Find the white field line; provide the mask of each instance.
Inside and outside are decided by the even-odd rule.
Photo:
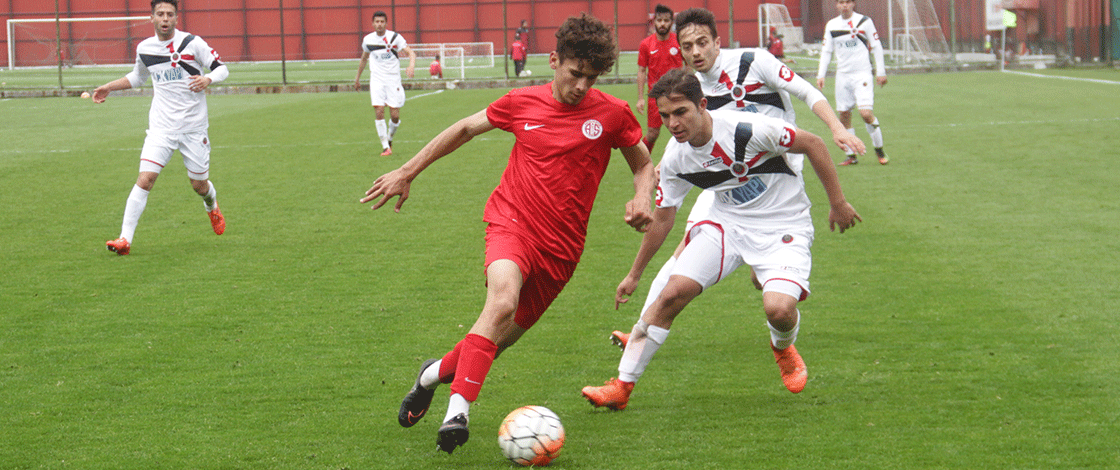
[[[1057,75],[1051,75],[1031,73],[1019,71],[1005,70],[1004,73],[1009,73],[1040,78],[1047,78],[1067,80],[1082,81],[1105,84],[1120,85],[1120,81],[1113,81],[1107,80],[1072,77]]]

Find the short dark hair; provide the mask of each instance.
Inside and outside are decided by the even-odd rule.
[[[371,18],[371,21],[376,18],[378,17],[382,17],[386,19],[387,21],[387,14],[383,11],[378,10],[374,12]]]
[[[178,0],[151,0],[151,8],[153,12],[154,12],[157,5],[161,3],[165,3],[170,4],[175,8],[176,12],[178,11]]]
[[[657,4],[654,10],[655,16],[662,14],[668,14],[672,18],[674,14],[673,10],[667,6],[661,4]]]
[[[669,98],[672,94],[679,94],[695,104],[699,107],[704,96],[700,83],[696,76],[692,73],[686,72],[684,69],[676,68],[665,73],[651,88],[648,94],[649,98],[656,100],[661,97]]]
[[[686,25],[693,24],[700,26],[704,26],[709,29],[713,38],[717,37],[716,23],[714,14],[709,10],[702,8],[691,8],[681,12],[676,16],[675,25],[678,33],[683,30]]]
[[[578,59],[584,61],[592,68],[602,73],[610,71],[618,57],[618,52],[614,36],[611,30],[606,24],[583,11],[579,17],[569,17],[560,27],[555,35],[557,39],[556,53],[561,61],[568,59]]]

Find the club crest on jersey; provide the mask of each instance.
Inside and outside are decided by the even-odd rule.
[[[730,166],[730,170],[733,175],[740,178],[746,175],[749,169],[745,163],[741,162],[735,162]]]
[[[747,94],[746,90],[744,86],[740,84],[735,84],[731,89],[731,95],[734,100],[739,101],[743,100]]]
[[[670,55],[675,56],[679,54],[679,51],[677,47],[672,47],[669,49]]]
[[[181,54],[178,52],[172,52],[170,58],[172,68],[173,67],[177,66],[181,59]]]
[[[783,80],[789,82],[793,80],[794,74],[789,68],[783,65],[779,71],[779,77]]]
[[[583,123],[581,128],[585,137],[592,140],[599,138],[603,132],[603,126],[597,119],[589,119]]]

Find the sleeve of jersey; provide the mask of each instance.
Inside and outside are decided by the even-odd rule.
[[[667,162],[663,160],[661,176],[656,190],[655,201],[656,208],[680,208],[692,185],[682,179],[675,176],[677,172],[676,168]]]
[[[773,158],[785,154],[792,145],[796,135],[796,132],[793,126],[779,119],[767,117],[765,120],[760,120],[754,124],[754,129],[753,140],[762,147],[758,150],[768,152],[768,158]]]
[[[638,54],[639,52],[637,63],[639,67],[648,67],[648,50],[647,43],[644,41],[640,44]]]
[[[776,88],[782,89],[804,102],[811,108],[818,102],[826,99],[822,92],[799,75],[790,70],[785,64],[771,54],[756,54],[756,60],[762,67],[766,82],[776,84]]]
[[[143,63],[138,53],[137,55],[133,70],[128,73],[125,77],[133,88],[136,88],[144,84],[147,80],[149,76],[148,69]]]
[[[616,140],[612,146],[614,148],[622,148],[631,147],[639,144],[643,135],[643,131],[634,114],[630,109],[628,104],[619,100],[615,105],[616,109],[617,120],[619,124]]]
[[[192,43],[195,55],[200,63],[204,63],[211,72],[204,76],[211,79],[211,84],[219,83],[225,80],[229,75],[228,67],[223,64],[220,60],[219,54],[213,49],[201,38],[197,38]]]
[[[876,29],[873,23],[869,18],[865,26],[865,33],[870,42],[871,50],[875,60],[876,76],[885,76],[884,51]]]
[[[832,58],[833,38],[832,40],[829,29],[826,26],[824,33],[818,69],[817,78],[823,78],[825,77]]]
[[[513,104],[513,93],[512,91],[492,103],[487,107],[486,114],[490,123],[496,127],[506,131],[511,131],[513,116],[512,110]]]

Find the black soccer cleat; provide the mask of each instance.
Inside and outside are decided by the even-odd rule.
[[[469,438],[469,432],[467,424],[467,419],[465,414],[461,413],[447,421],[441,426],[438,432],[437,445],[439,449],[450,454],[458,447],[464,445]]]
[[[427,413],[433,398],[435,390],[430,390],[421,386],[420,382],[420,378],[423,373],[429,366],[438,361],[438,359],[428,359],[422,364],[415,383],[411,390],[406,394],[401,404],[398,417],[399,424],[403,427],[410,427],[416,424]]]

